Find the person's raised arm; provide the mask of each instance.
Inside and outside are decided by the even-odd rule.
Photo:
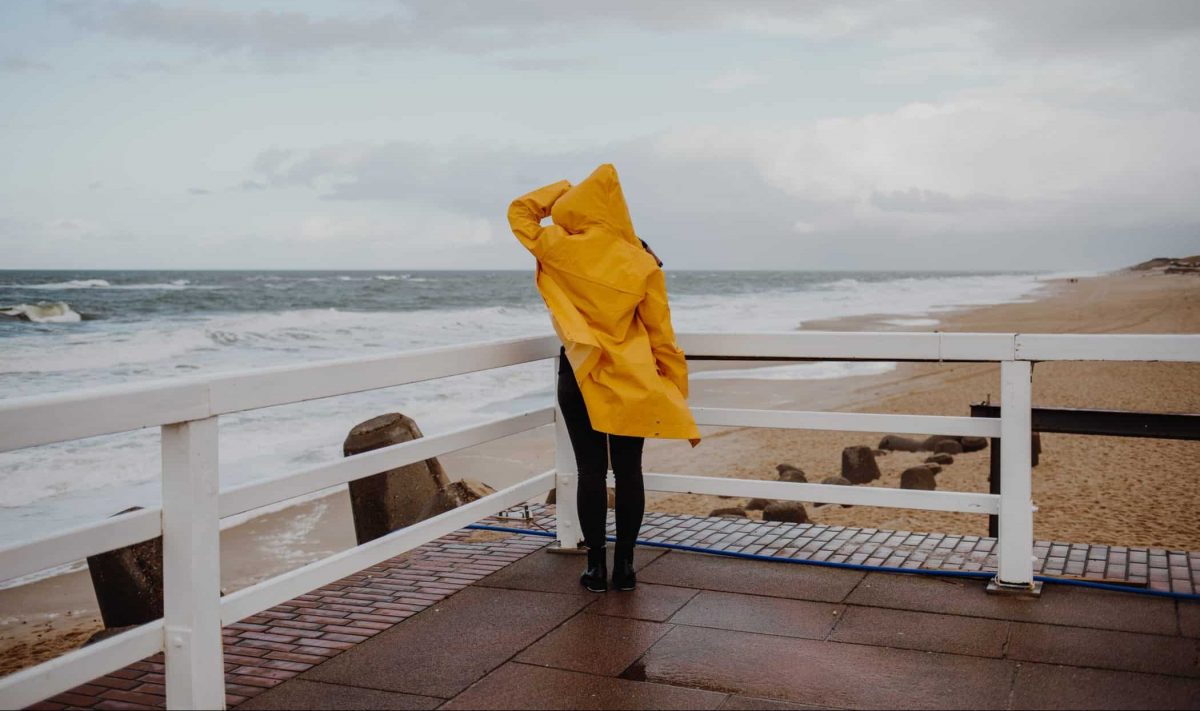
[[[508,217],[512,231],[525,248],[537,256],[540,248],[539,239],[544,230],[540,223],[550,212],[555,201],[571,188],[571,184],[564,179],[533,191],[514,200],[509,206]]]
[[[638,316],[647,329],[651,347],[659,372],[675,384],[684,398],[688,397],[688,383],[687,366],[684,352],[675,344],[675,336],[671,322],[664,273],[661,269],[655,269],[648,278],[647,293],[637,308]]]

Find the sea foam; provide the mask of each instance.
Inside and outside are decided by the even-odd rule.
[[[33,304],[20,304],[9,307],[0,307],[0,315],[6,316],[37,323],[61,323],[78,322],[82,320],[82,316],[76,312],[65,302],[43,302]]]

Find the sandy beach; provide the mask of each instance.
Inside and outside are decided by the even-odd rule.
[[[1040,465],[1034,470],[1035,536],[1042,539],[1200,550],[1199,443],[1045,434]],[[803,330],[935,330],[964,332],[1131,333],[1200,333],[1200,277],[1152,272],[1120,272],[1098,277],[1049,282],[1033,301],[939,313],[937,326],[896,326],[894,313],[802,324]],[[690,402],[694,406],[712,406],[918,414],[966,415],[970,403],[999,398],[999,366],[986,364],[901,364],[887,374],[824,380],[694,380]],[[646,471],[775,480],[777,464],[789,463],[805,471],[812,482],[839,473],[841,449],[854,445],[876,445],[884,434],[709,428],[695,450],[682,441],[648,441],[644,463]],[[234,590],[354,545],[348,498],[344,491],[229,527],[222,535],[223,588]],[[1200,364],[1150,363],[1041,363],[1034,368],[1034,406],[1082,407],[1172,412],[1200,412]],[[0,591],[0,675],[78,646],[101,625],[86,570]],[[440,458],[452,478],[476,478],[500,488],[553,465],[552,429],[544,428]],[[987,518],[975,515],[865,507],[808,507],[811,518],[818,523],[906,530],[987,534]],[[987,491],[987,450],[959,456],[937,476],[939,490]],[[648,510],[704,515],[714,508],[745,504],[748,499],[647,493]],[[871,486],[898,487],[900,471],[923,460],[928,453],[894,453],[877,458],[883,477]],[[696,362],[692,372],[750,364]]]

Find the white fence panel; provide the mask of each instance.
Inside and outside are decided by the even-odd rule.
[[[540,336],[467,345],[441,347],[411,351],[398,355],[333,360],[322,363],[275,368],[217,377],[211,381],[212,414],[221,414],[343,395],[508,366],[547,358],[557,354],[559,342],[555,336]]]
[[[0,399],[0,452],[126,431],[168,423],[202,418],[210,415],[207,386],[203,380],[180,379],[147,383],[135,383],[45,395],[5,399]]]
[[[1054,361],[1065,360],[1088,361],[1162,361],[1193,362],[1200,361],[1200,335],[1099,334],[1016,334],[1017,359],[1034,361]]]
[[[739,426],[767,428],[919,434],[931,434],[998,437],[1000,433],[999,420],[988,418],[863,413],[851,413],[808,411],[787,411],[697,407],[691,409],[698,425]]]
[[[643,477],[646,489],[657,491],[703,494],[796,501],[949,511],[986,514],[997,514],[999,510],[997,495],[967,492],[946,492],[896,489],[879,487],[830,485],[654,473],[644,473]]]

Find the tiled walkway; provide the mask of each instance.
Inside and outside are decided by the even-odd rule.
[[[321,698],[351,707],[432,708],[454,697],[454,704],[479,705],[486,699],[531,708],[542,702],[503,694],[533,684],[560,694],[592,689],[597,702],[617,690],[635,706],[741,706],[740,693],[784,699],[795,695],[745,687],[758,676],[742,646],[768,650],[804,667],[826,669],[825,655],[845,652],[851,669],[827,669],[821,673],[852,687],[879,686],[872,665],[896,656],[915,666],[922,655],[895,647],[939,652],[924,663],[980,665],[985,658],[1007,668],[1014,702],[1039,673],[1057,686],[1086,683],[1100,690],[1135,683],[1164,689],[1163,703],[1186,697],[1200,707],[1195,678],[1200,604],[1055,586],[1034,602],[987,597],[978,582],[801,567],[639,547],[642,585],[636,593],[592,597],[579,591],[577,556],[538,553],[549,538],[464,530],[225,628],[228,703],[233,707],[309,707]],[[975,570],[994,568],[993,539],[650,513],[644,521],[642,538],[732,551],[888,566]],[[1040,571],[1076,573],[1191,591],[1199,578],[1200,556],[1165,551],[1038,543]],[[162,657],[155,657],[53,698],[39,708],[162,708]],[[703,668],[703,657],[676,668],[696,644],[740,661],[726,670]],[[851,706],[875,703],[850,688],[803,703]],[[573,639],[598,636],[624,651],[620,654],[572,652]],[[508,522],[510,526],[554,528],[553,507],[538,507],[532,523]],[[777,688],[824,688],[795,666],[796,679]],[[1077,665],[1066,678],[1061,668],[1025,664],[1026,660]],[[586,697],[545,697],[588,708]],[[462,613],[453,631],[434,620],[449,620]],[[1160,674],[1142,678],[1105,670]],[[713,687],[738,691],[712,695]],[[949,705],[967,703],[951,695]]]

